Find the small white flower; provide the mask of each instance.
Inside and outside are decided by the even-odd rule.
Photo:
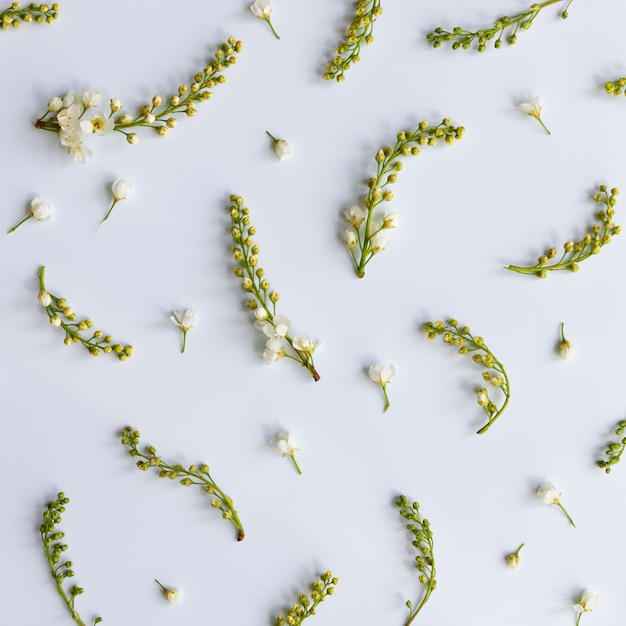
[[[397,227],[399,220],[399,213],[395,212],[384,213],[382,228],[388,229]]]
[[[62,99],[63,105],[63,107],[67,108],[68,107],[75,103],[76,103],[76,97],[73,91],[71,90],[65,94]]]
[[[49,219],[51,215],[51,209],[49,203],[42,198],[38,196],[33,199],[31,203],[30,215],[39,221]]]
[[[273,319],[273,326],[274,336],[282,338],[288,334],[291,323],[289,319],[282,315],[275,315]]]
[[[255,2],[250,5],[250,9],[253,14],[258,18],[267,20],[271,16],[272,8],[272,0],[255,0]]]
[[[80,129],[80,118],[81,112],[80,107],[76,104],[70,104],[57,113],[57,120],[61,129],[67,132],[70,132],[77,129]]]
[[[94,90],[90,91],[85,88],[83,88],[81,96],[81,101],[85,109],[100,106],[102,98],[102,94],[98,90]]]
[[[92,151],[86,146],[80,142],[68,146],[68,152],[72,157],[74,161],[83,164],[86,162],[87,157],[92,156]]]
[[[477,390],[477,401],[479,405],[483,407],[487,407],[489,404],[489,398],[487,389],[483,388],[481,388]]]
[[[574,522],[560,501],[561,493],[552,482],[549,481],[542,484],[536,489],[536,494],[541,501],[548,505],[557,505],[563,512],[572,526],[575,526]]]
[[[308,355],[312,355],[315,351],[315,344],[307,337],[303,335],[296,335],[293,339],[292,344],[295,349]]]
[[[51,304],[52,300],[51,296],[47,291],[43,290],[41,290],[38,295],[38,300],[40,304],[44,307],[48,307]]]
[[[266,133],[271,139],[273,143],[273,147],[275,152],[279,159],[283,159],[291,154],[293,150],[292,145],[288,142],[282,139],[277,139],[270,133],[267,130]]]
[[[130,193],[132,189],[132,183],[121,179],[116,179],[112,185],[111,190],[115,202],[117,202],[126,199]]]
[[[519,547],[516,552],[509,554],[506,558],[506,562],[510,569],[515,569],[519,566],[520,560],[519,553],[524,546],[523,542]]]
[[[161,589],[165,598],[170,604],[174,605],[178,603],[181,599],[182,593],[181,591],[173,588],[167,588],[163,585],[157,580],[155,578],[155,581]]]
[[[575,353],[573,344],[564,338],[564,322],[561,325],[561,341],[559,345],[559,352],[561,357],[566,360],[573,358]]]
[[[80,125],[81,131],[87,134],[95,133],[97,135],[104,135],[109,133],[113,130],[115,123],[112,117],[107,116],[103,113],[99,113],[92,116],[91,120],[81,120]]]
[[[180,328],[183,334],[183,341],[181,351],[181,353],[184,353],[186,346],[186,339],[187,333],[195,324],[197,313],[195,309],[188,309],[184,310],[174,310],[170,316],[170,320]]]
[[[284,456],[289,456],[292,460],[299,474],[303,474],[295,458],[295,452],[299,450],[296,446],[296,441],[294,435],[291,433],[278,433],[276,436],[276,441],[272,444],[275,449]]]
[[[344,208],[343,214],[347,222],[357,230],[361,224],[367,216],[367,212],[357,205],[353,205],[345,210]]]
[[[372,254],[376,254],[384,250],[388,244],[389,240],[388,236],[383,232],[378,232],[370,238],[370,242]]]
[[[368,372],[368,376],[371,381],[381,387],[385,400],[384,412],[388,410],[390,406],[390,403],[386,388],[389,383],[396,373],[395,368],[393,365],[386,366],[382,364],[369,366]]]
[[[281,357],[286,356],[282,344],[282,340],[276,337],[267,339],[265,350],[263,354],[263,359],[266,364],[271,364],[277,361]]]
[[[529,100],[518,105],[517,108],[524,113],[538,120],[546,132],[550,135],[551,133],[547,127],[546,127],[541,118],[541,113],[542,109],[539,95],[534,97]]]
[[[348,249],[352,250],[356,247],[357,243],[357,237],[355,232],[351,229],[347,229],[344,234],[344,242]]]
[[[580,618],[580,614],[593,611],[596,607],[599,601],[599,596],[590,589],[584,589],[573,607],[577,614],[579,614],[579,620]]]
[[[59,97],[54,97],[49,101],[48,106],[48,111],[51,112],[59,112],[63,107],[63,100]]]
[[[56,315],[53,316],[49,318],[51,325],[53,325],[55,327],[59,327],[61,324],[61,318]]]
[[[267,22],[276,38],[280,39],[271,22],[272,2],[271,0],[255,0],[250,6],[250,10],[257,18],[265,20]]]
[[[112,98],[110,101],[110,108],[112,112],[116,112],[120,110],[122,108],[122,104],[119,98]]]
[[[267,311],[264,307],[260,306],[255,309],[254,313],[257,320],[262,321],[266,320],[268,316],[268,312]]]

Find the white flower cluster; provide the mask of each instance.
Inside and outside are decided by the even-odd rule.
[[[67,147],[68,152],[76,162],[85,163],[87,157],[92,156],[92,151],[83,142],[83,134],[92,134],[103,135],[112,131],[114,127],[114,122],[112,114],[108,116],[101,112],[95,114],[89,119],[83,119],[85,112],[89,109],[100,106],[102,99],[102,94],[96,90],[88,90],[84,88],[79,99],[71,90],[63,97],[53,97],[48,104],[48,112],[55,113],[59,126],[59,140],[63,146]]]
[[[387,247],[389,240],[386,230],[397,227],[399,219],[398,212],[388,212],[381,216],[374,216],[371,221],[370,226],[370,235],[369,239],[371,248],[372,255],[380,252]],[[352,228],[347,229],[344,234],[344,243],[351,252],[359,242],[360,227],[367,218],[368,212],[357,205],[353,205],[342,212],[345,219]]]
[[[262,307],[258,307],[255,311],[255,317],[254,326],[264,334],[267,338],[265,349],[263,356],[265,363],[270,364],[275,362],[280,358],[286,356],[283,345],[283,341],[288,335],[291,322],[288,318],[282,315],[275,315],[270,319],[267,310]],[[303,335],[296,335],[291,342],[292,347],[297,351],[309,356],[313,355],[316,347],[313,341]]]

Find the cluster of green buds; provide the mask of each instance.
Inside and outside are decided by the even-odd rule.
[[[579,263],[593,255],[598,254],[603,246],[610,243],[613,235],[618,235],[621,231],[621,226],[613,224],[614,208],[617,202],[616,198],[620,189],[614,188],[608,191],[606,186],[602,185],[593,197],[594,201],[602,204],[606,207],[597,214],[597,223],[578,241],[568,240],[563,246],[564,251],[561,257],[557,260],[557,247],[552,247],[539,257],[537,264],[530,266],[518,266],[510,265],[504,268],[518,273],[533,275],[540,278],[546,278],[548,271],[568,270],[574,272],[579,271]]]
[[[5,30],[9,28],[21,28],[24,23],[45,23],[52,24],[58,17],[59,4],[55,3],[51,5],[30,3],[23,8],[20,2],[13,2],[10,7],[0,11],[0,29]]]
[[[444,42],[452,42],[452,50],[469,49],[475,39],[478,44],[477,51],[482,52],[486,50],[487,42],[495,39],[494,48],[501,48],[504,34],[508,33],[504,41],[512,45],[517,42],[517,34],[519,30],[528,30],[539,13],[546,7],[564,0],[547,0],[543,2],[532,4],[528,10],[511,17],[507,16],[502,17],[495,21],[493,26],[475,31],[469,31],[461,27],[456,27],[451,31],[447,31],[440,27],[435,28],[432,32],[428,33],[427,38],[436,49]],[[560,15],[564,20],[568,17],[568,8],[573,0],[568,0],[567,5]]]
[[[63,492],[59,492],[55,501],[49,502],[43,514],[43,521],[40,527],[40,534],[45,554],[49,564],[50,572],[55,582],[58,592],[69,611],[73,620],[80,626],[86,626],[75,607],[75,598],[85,592],[83,588],[74,585],[66,589],[66,580],[74,577],[73,564],[70,560],[64,560],[64,553],[68,548],[67,544],[63,543],[64,533],[57,530],[57,525],[61,523],[63,514],[66,506],[70,501]],[[102,621],[102,617],[98,617],[93,621],[94,625]]]
[[[88,110],[97,108],[102,102],[102,95],[96,90],[88,91],[84,88],[80,99],[71,92],[62,97],[55,97],[50,100],[46,112],[35,122],[35,126],[40,129],[57,133],[61,144],[65,146],[76,161],[84,162],[86,157],[91,155],[91,151],[82,144],[83,134],[92,134],[103,135],[115,131],[124,134],[128,142],[134,146],[140,139],[135,130],[140,127],[148,127],[154,129],[161,137],[167,135],[177,124],[176,116],[182,114],[191,117],[197,114],[196,104],[209,100],[212,96],[214,88],[226,82],[226,78],[222,73],[224,69],[236,63],[236,54],[242,50],[242,43],[231,36],[226,42],[222,43],[207,66],[195,75],[190,83],[179,85],[177,93],[165,99],[160,95],[154,95],[151,101],[142,106],[136,114],[126,113],[120,100],[116,97],[110,100],[108,113],[103,112],[95,113],[88,119],[86,115]]]
[[[357,0],[354,19],[346,31],[346,39],[336,50],[336,55],[326,69],[323,78],[327,80],[335,79],[339,83],[345,79],[345,71],[350,68],[351,64],[359,62],[361,46],[364,42],[367,46],[372,43],[374,39],[372,34],[374,22],[383,12],[380,0]]]
[[[607,82],[604,86],[607,93],[616,96],[622,95],[622,94],[626,95],[625,86],[626,88],[626,77],[622,77],[614,81]]]
[[[111,335],[104,335],[102,330],[92,331],[93,323],[91,319],[77,320],[77,317],[66,298],[60,298],[52,294],[46,289],[44,279],[46,266],[41,266],[39,274],[39,287],[38,300],[47,313],[51,325],[55,327],[61,327],[65,332],[64,344],[68,346],[78,343],[85,347],[91,355],[98,356],[102,353],[115,355],[120,361],[124,361],[132,355],[133,347],[129,345],[114,344]],[[88,331],[85,335],[81,334]]]
[[[607,458],[606,460],[602,459],[597,461],[596,465],[604,470],[608,475],[611,471],[612,466],[619,462],[623,453],[626,448],[626,436],[623,436],[626,429],[626,420],[620,420],[614,432],[616,436],[620,437],[620,441],[609,443],[605,452]]]
[[[295,361],[307,369],[316,382],[320,377],[314,365],[313,356],[317,345],[305,335],[290,336],[289,331],[291,321],[284,316],[276,313],[276,305],[281,295],[272,289],[263,268],[258,265],[259,246],[252,241],[257,229],[250,222],[249,210],[241,197],[231,194],[229,211],[232,222],[231,233],[234,242],[232,253],[237,264],[234,268],[235,277],[240,278],[242,289],[252,297],[245,302],[246,308],[254,312],[255,319],[254,324],[267,338],[263,359],[268,364],[276,362],[279,358],[286,357]]]
[[[180,484],[186,487],[198,484],[211,498],[211,507],[221,511],[222,518],[231,522],[237,530],[237,541],[244,540],[245,533],[231,498],[220,489],[211,476],[209,466],[205,464],[191,465],[187,469],[179,464],[170,464],[157,455],[156,449],[152,446],[146,446],[143,451],[138,448],[141,434],[129,425],[121,431],[121,443],[128,447],[129,456],[137,457],[136,465],[143,472],[155,467],[160,478],[166,478],[172,480],[179,480]]]
[[[316,609],[320,603],[324,601],[326,597],[334,593],[334,587],[338,584],[339,579],[333,576],[331,570],[321,574],[317,580],[311,585],[311,589],[310,598],[306,593],[301,593],[298,598],[298,602],[293,604],[284,614],[280,614],[275,620],[275,626],[300,626],[306,618],[316,613]]]
[[[483,375],[483,380],[502,392],[505,398],[500,408],[491,400],[487,388],[481,387],[476,389],[477,399],[478,404],[484,409],[488,420],[487,424],[478,430],[477,434],[484,434],[504,411],[510,401],[510,382],[504,367],[491,351],[480,336],[473,336],[467,326],[460,326],[457,320],[449,319],[447,324],[441,321],[424,323],[423,329],[430,341],[440,334],[444,342],[449,345],[457,348],[459,354],[464,355],[471,354],[473,362],[485,368]]]
[[[398,174],[403,168],[401,157],[419,155],[422,146],[434,146],[442,140],[449,146],[462,138],[465,130],[463,126],[453,127],[450,119],[444,118],[440,124],[431,127],[426,121],[421,121],[417,129],[399,132],[394,147],[387,146],[379,150],[375,157],[377,168],[376,176],[370,178],[367,182],[368,191],[364,201],[364,209],[356,204],[343,211],[343,215],[349,226],[344,235],[344,242],[351,255],[358,277],[362,278],[365,274],[365,266],[377,254],[386,248],[389,239],[387,233],[388,229],[395,228],[398,222],[398,214],[394,212],[386,212],[381,215],[375,215],[376,209],[383,203],[392,201],[394,195],[389,187],[397,181]]]
[[[415,565],[419,572],[419,581],[424,590],[424,595],[416,608],[410,600],[405,603],[410,613],[404,625],[409,626],[428,600],[437,585],[435,577],[436,573],[433,550],[433,537],[429,521],[420,515],[418,502],[410,503],[405,495],[400,495],[395,503],[399,510],[400,515],[409,522],[405,527],[413,536],[411,543],[416,549],[418,554],[415,558]]]

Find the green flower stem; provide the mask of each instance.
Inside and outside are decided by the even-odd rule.
[[[183,335],[183,340],[181,349],[181,353],[185,353],[186,343],[187,334],[188,330],[182,329],[181,328]]]
[[[96,330],[88,338],[80,334],[94,325],[91,319],[86,319],[73,323],[77,316],[71,309],[68,302],[63,298],[59,298],[48,291],[45,286],[45,266],[40,266],[39,281],[40,293],[46,293],[51,299],[51,303],[44,307],[50,321],[55,321],[55,325],[65,330],[65,344],[69,346],[73,343],[79,343],[85,347],[91,355],[98,356],[102,353],[113,353],[120,361],[124,361],[132,355],[133,347],[130,345],[112,344],[112,336],[104,335],[101,330]]]
[[[385,401],[384,412],[386,412],[390,407],[390,402],[387,391],[386,386],[387,385],[381,386]]]
[[[100,222],[98,226],[98,228],[106,221],[107,221],[113,209],[119,201],[118,200],[114,200],[111,206],[105,216]]]
[[[352,63],[357,63],[360,59],[360,51],[363,43],[369,46],[373,41],[373,25],[377,18],[383,12],[380,0],[357,0],[355,17],[346,32],[346,39],[336,50],[336,55],[326,68],[323,78],[327,80],[335,79],[339,83],[345,79],[345,72],[350,68]]]
[[[140,127],[149,127],[155,129],[159,134],[166,135],[176,124],[175,116],[183,113],[190,117],[196,114],[195,103],[209,100],[213,94],[212,89],[218,85],[226,82],[226,77],[221,73],[223,69],[235,64],[237,59],[235,55],[241,51],[242,43],[230,37],[216,52],[212,61],[200,72],[193,77],[192,83],[179,86],[177,94],[170,97],[168,102],[164,103],[160,96],[154,96],[151,103],[144,105],[136,116],[122,113],[117,115],[113,129],[129,137],[128,131]],[[57,117],[57,113],[48,111],[35,122],[35,126],[40,129],[57,133],[61,130]],[[109,114],[117,114],[121,109],[117,108]],[[152,122],[150,116],[155,116]]]
[[[421,518],[419,511],[419,502],[410,503],[405,495],[400,495],[396,501],[400,515],[410,523],[406,525],[406,529],[413,535],[414,539],[411,543],[417,549],[418,554],[415,558],[415,565],[420,573],[419,581],[423,588],[424,594],[419,604],[414,608],[413,603],[409,600],[405,603],[409,611],[409,615],[403,626],[409,626],[423,608],[437,586],[434,553],[433,537],[429,521]]]
[[[280,40],[280,37],[276,31],[269,17],[268,18],[264,18],[265,20],[268,24],[272,32],[275,36],[276,38]]]
[[[257,265],[257,256],[260,247],[253,243],[252,237],[256,232],[256,228],[250,224],[249,212],[248,208],[243,208],[243,198],[231,194],[230,200],[235,203],[230,206],[230,212],[233,223],[231,234],[235,243],[233,253],[239,265],[235,269],[235,274],[244,280],[243,289],[254,296],[254,304],[253,311],[259,305],[264,309],[267,315],[267,321],[274,325],[273,321],[276,314],[276,303],[280,297],[276,291],[271,291],[269,282],[264,276],[264,270]],[[316,382],[321,379],[314,365],[313,356],[295,348],[293,344],[293,338],[287,333],[283,338],[289,345],[294,354],[285,353],[286,356],[298,362],[307,369]]]
[[[439,27],[427,35],[427,39],[437,48],[443,43],[452,41],[452,49],[469,49],[474,40],[478,41],[478,52],[485,51],[487,41],[497,38],[494,42],[494,48],[501,48],[504,31],[514,27],[513,33],[507,37],[508,44],[516,44],[518,29],[525,30],[531,27],[534,20],[542,9],[564,0],[545,0],[544,2],[532,4],[528,10],[512,17],[504,16],[494,22],[493,26],[475,31],[469,31],[457,26],[451,32]],[[567,10],[573,0],[569,0],[561,15],[565,19],[568,15]]]
[[[545,278],[548,271],[557,271],[568,270],[574,272],[579,271],[579,263],[600,252],[601,248],[611,242],[612,236],[617,235],[621,232],[621,226],[613,224],[614,208],[617,202],[618,188],[613,188],[608,193],[606,185],[599,186],[599,192],[594,195],[593,199],[606,207],[597,214],[597,223],[577,242],[569,241],[564,244],[564,252],[559,260],[550,264],[550,260],[556,258],[557,250],[554,246],[538,258],[538,263],[533,266],[521,266],[509,265],[504,268],[522,274],[534,275],[540,278]]]
[[[29,219],[33,217],[32,214],[29,214],[21,220],[14,226],[11,229],[7,230],[7,234],[9,234],[13,232]]]
[[[365,266],[377,252],[372,245],[372,238],[386,228],[384,224],[377,228],[373,228],[372,223],[375,210],[384,202],[390,202],[393,198],[393,192],[387,187],[397,181],[397,173],[403,169],[403,163],[399,161],[400,157],[411,155],[416,156],[420,154],[419,146],[427,145],[432,146],[436,145],[440,139],[449,145],[462,138],[464,131],[464,127],[453,127],[449,119],[445,118],[441,123],[434,127],[429,127],[428,122],[421,122],[416,130],[398,133],[394,148],[388,146],[379,150],[376,155],[377,169],[376,176],[368,181],[368,191],[364,203],[367,210],[367,216],[364,224],[351,225],[355,232],[357,239],[357,246],[351,252],[358,278],[362,278],[365,274]]]
[[[222,511],[222,517],[230,521],[237,530],[237,541],[244,540],[245,533],[232,499],[220,489],[210,475],[208,466],[203,464],[199,466],[193,465],[186,469],[180,464],[171,464],[157,456],[155,447],[147,446],[144,453],[138,449],[140,433],[128,425],[121,433],[121,441],[123,445],[127,446],[129,455],[140,459],[135,463],[139,469],[146,471],[151,467],[157,469],[161,478],[178,479],[183,486],[199,485],[212,497],[211,506]]]
[[[541,125],[547,133],[549,135],[553,134],[551,132],[544,123],[540,116],[537,116],[536,118],[537,120]]]
[[[82,594],[84,590],[74,584],[67,592],[64,586],[65,580],[74,577],[71,561],[61,561],[62,554],[67,550],[68,546],[60,541],[64,538],[64,533],[56,531],[56,525],[62,521],[62,515],[65,511],[65,506],[70,502],[61,491],[54,502],[49,502],[43,514],[43,521],[40,527],[40,535],[43,547],[49,566],[50,572],[55,582],[58,593],[69,611],[72,618],[78,626],[87,626],[75,608],[75,600],[77,596]],[[103,620],[99,617],[94,620],[94,625]]]
[[[575,527],[575,524],[573,520],[560,501],[556,503],[557,505],[562,511],[565,515],[572,526]]]
[[[479,389],[479,403],[484,409],[488,420],[487,424],[478,430],[477,434],[485,434],[489,429],[503,413],[508,405],[510,398],[510,384],[508,376],[503,365],[495,356],[484,342],[482,337],[472,335],[466,326],[460,327],[456,320],[450,319],[447,325],[440,321],[433,323],[428,321],[423,328],[429,340],[433,339],[438,335],[442,335],[444,342],[452,346],[458,347],[458,353],[462,355],[472,354],[472,360],[487,369],[483,374],[483,379],[502,391],[506,399],[500,408],[489,399],[487,389]]]
[[[291,454],[290,456],[296,469],[298,473],[298,474],[302,475],[302,472],[297,461],[295,457],[295,454]]]
[[[333,576],[332,572],[328,571],[319,576],[319,579],[314,582],[311,586],[311,590],[310,597],[303,593],[299,594],[298,602],[293,604],[285,613],[278,615],[274,622],[274,626],[300,626],[304,620],[312,615],[316,614],[316,609],[328,596],[333,595],[335,586],[339,583],[339,579]]]

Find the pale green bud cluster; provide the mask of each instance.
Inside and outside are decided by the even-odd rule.
[[[429,340],[441,335],[444,342],[456,348],[459,354],[464,355],[472,354],[472,361],[486,369],[482,374],[483,380],[502,392],[506,399],[500,408],[491,400],[487,388],[481,387],[476,389],[476,395],[477,403],[484,409],[488,419],[488,423],[477,431],[479,435],[485,433],[504,411],[510,399],[510,387],[509,380],[503,365],[493,354],[480,336],[473,336],[467,326],[460,327],[456,319],[449,319],[447,324],[441,321],[424,323],[423,329]]]
[[[409,599],[405,604],[409,610],[409,616],[405,622],[405,626],[409,625],[423,607],[437,586],[434,554],[433,537],[429,521],[420,515],[418,502],[410,503],[406,496],[400,495],[395,502],[401,516],[409,522],[406,527],[413,537],[411,543],[418,553],[415,559],[415,565],[419,573],[418,579],[424,590],[424,595],[416,608]]]
[[[622,77],[617,80],[605,83],[604,87],[607,93],[616,96],[622,95],[622,94],[626,95],[626,91],[624,90],[626,86],[626,77]]]
[[[92,331],[93,323],[89,318],[78,320],[76,315],[66,298],[59,298],[46,290],[44,280],[45,266],[41,266],[39,275],[40,289],[38,296],[38,300],[47,313],[51,325],[55,327],[61,327],[65,332],[64,344],[68,346],[78,343],[84,346],[92,356],[98,356],[102,353],[116,355],[120,361],[124,361],[132,355],[133,349],[131,345],[124,346],[118,343],[114,344],[111,336],[104,334],[102,330],[96,330]]]
[[[339,579],[333,576],[332,571],[327,571],[319,576],[319,577],[311,586],[310,598],[306,593],[301,593],[298,598],[298,601],[283,613],[277,616],[274,622],[275,626],[300,626],[306,618],[315,614],[318,606],[321,602],[334,593],[334,587],[338,584]]]
[[[623,453],[626,448],[626,436],[623,436],[626,429],[626,420],[620,420],[617,425],[614,432],[621,439],[616,442],[609,443],[605,452],[607,459],[605,460],[598,460],[596,463],[597,466],[604,469],[605,473],[610,474],[612,466],[619,462]]]
[[[364,42],[367,46],[373,42],[372,34],[374,22],[383,13],[380,0],[357,0],[354,19],[347,30],[345,40],[336,50],[336,55],[326,69],[323,78],[327,80],[335,79],[339,83],[345,79],[344,72],[350,68],[351,64],[359,62],[361,46]]]
[[[397,225],[397,214],[393,213],[375,214],[376,209],[383,203],[390,202],[395,198],[390,186],[397,182],[398,174],[403,168],[402,157],[419,155],[423,146],[434,146],[441,142],[450,145],[462,138],[465,131],[464,127],[454,127],[449,118],[444,118],[440,124],[431,127],[426,121],[422,121],[415,130],[402,131],[397,134],[395,145],[381,148],[375,155],[377,166],[376,176],[368,179],[367,183],[368,191],[364,201],[364,210],[356,205],[345,211],[344,215],[349,227],[344,236],[344,242],[351,255],[358,277],[362,278],[365,274],[365,265],[377,254],[386,248],[388,241],[387,231]]]
[[[259,265],[258,256],[260,249],[254,242],[253,237],[256,233],[256,228],[250,221],[249,209],[244,206],[243,197],[231,195],[228,209],[232,224],[230,231],[233,242],[232,253],[236,263],[234,270],[235,276],[241,280],[241,287],[250,297],[245,302],[245,307],[254,313],[255,325],[267,338],[266,348],[263,357],[266,363],[272,363],[283,357],[288,357],[298,362],[307,369],[316,382],[320,377],[314,366],[313,355],[316,345],[309,339],[302,335],[290,336],[289,331],[290,320],[276,313],[276,305],[280,298],[279,292],[273,290],[263,268]]]
[[[21,2],[13,2],[10,7],[5,9],[0,12],[0,29],[5,30],[9,28],[21,28],[23,23],[45,23],[52,24],[58,17],[59,4],[55,3],[51,5],[30,3],[22,8]]]
[[[73,578],[75,574],[72,561],[65,560],[64,554],[68,547],[63,541],[65,533],[57,531],[56,526],[61,523],[63,514],[66,506],[70,501],[63,492],[59,492],[56,499],[48,503],[43,515],[43,520],[39,530],[44,551],[48,561],[51,574],[55,582],[57,590],[75,622],[80,625],[84,623],[75,608],[75,598],[85,592],[83,588],[73,585],[68,589],[64,586],[67,579]],[[94,624],[101,622],[103,618],[99,617],[94,620]]]
[[[222,491],[213,480],[209,472],[209,466],[205,464],[192,465],[186,470],[181,464],[170,464],[157,455],[156,447],[146,446],[143,451],[139,450],[140,432],[129,426],[121,431],[121,443],[128,447],[128,452],[130,456],[138,458],[136,465],[141,471],[146,471],[152,468],[156,469],[159,477],[174,480],[178,479],[180,484],[187,487],[194,485],[202,487],[205,492],[211,496],[210,503],[212,507],[221,511],[223,519],[229,520],[237,530],[237,540],[240,541],[244,539],[245,534],[237,513],[234,507],[233,500]]]
[[[610,243],[613,235],[618,235],[621,231],[621,226],[614,225],[613,221],[619,188],[614,188],[608,191],[606,186],[601,185],[598,192],[593,196],[593,200],[606,206],[596,216],[597,221],[579,241],[569,240],[563,246],[563,254],[557,261],[551,261],[557,257],[557,249],[553,246],[537,259],[537,263],[532,266],[518,266],[510,265],[505,268],[518,273],[533,275],[540,278],[546,278],[548,271],[568,270],[572,272],[579,272],[579,263],[593,255],[598,254],[603,246]]]
[[[485,52],[488,42],[495,39],[494,48],[500,48],[504,41],[513,46],[517,41],[517,34],[519,30],[528,30],[541,10],[563,0],[548,0],[541,3],[532,4],[528,10],[510,17],[505,15],[494,22],[493,26],[475,31],[470,31],[460,27],[456,27],[451,31],[447,31],[440,27],[436,28],[426,36],[435,48],[441,47],[441,43],[452,42],[452,50],[462,49],[467,51],[476,40],[478,52]],[[568,17],[567,9],[573,0],[569,0],[561,15],[564,19]]]

